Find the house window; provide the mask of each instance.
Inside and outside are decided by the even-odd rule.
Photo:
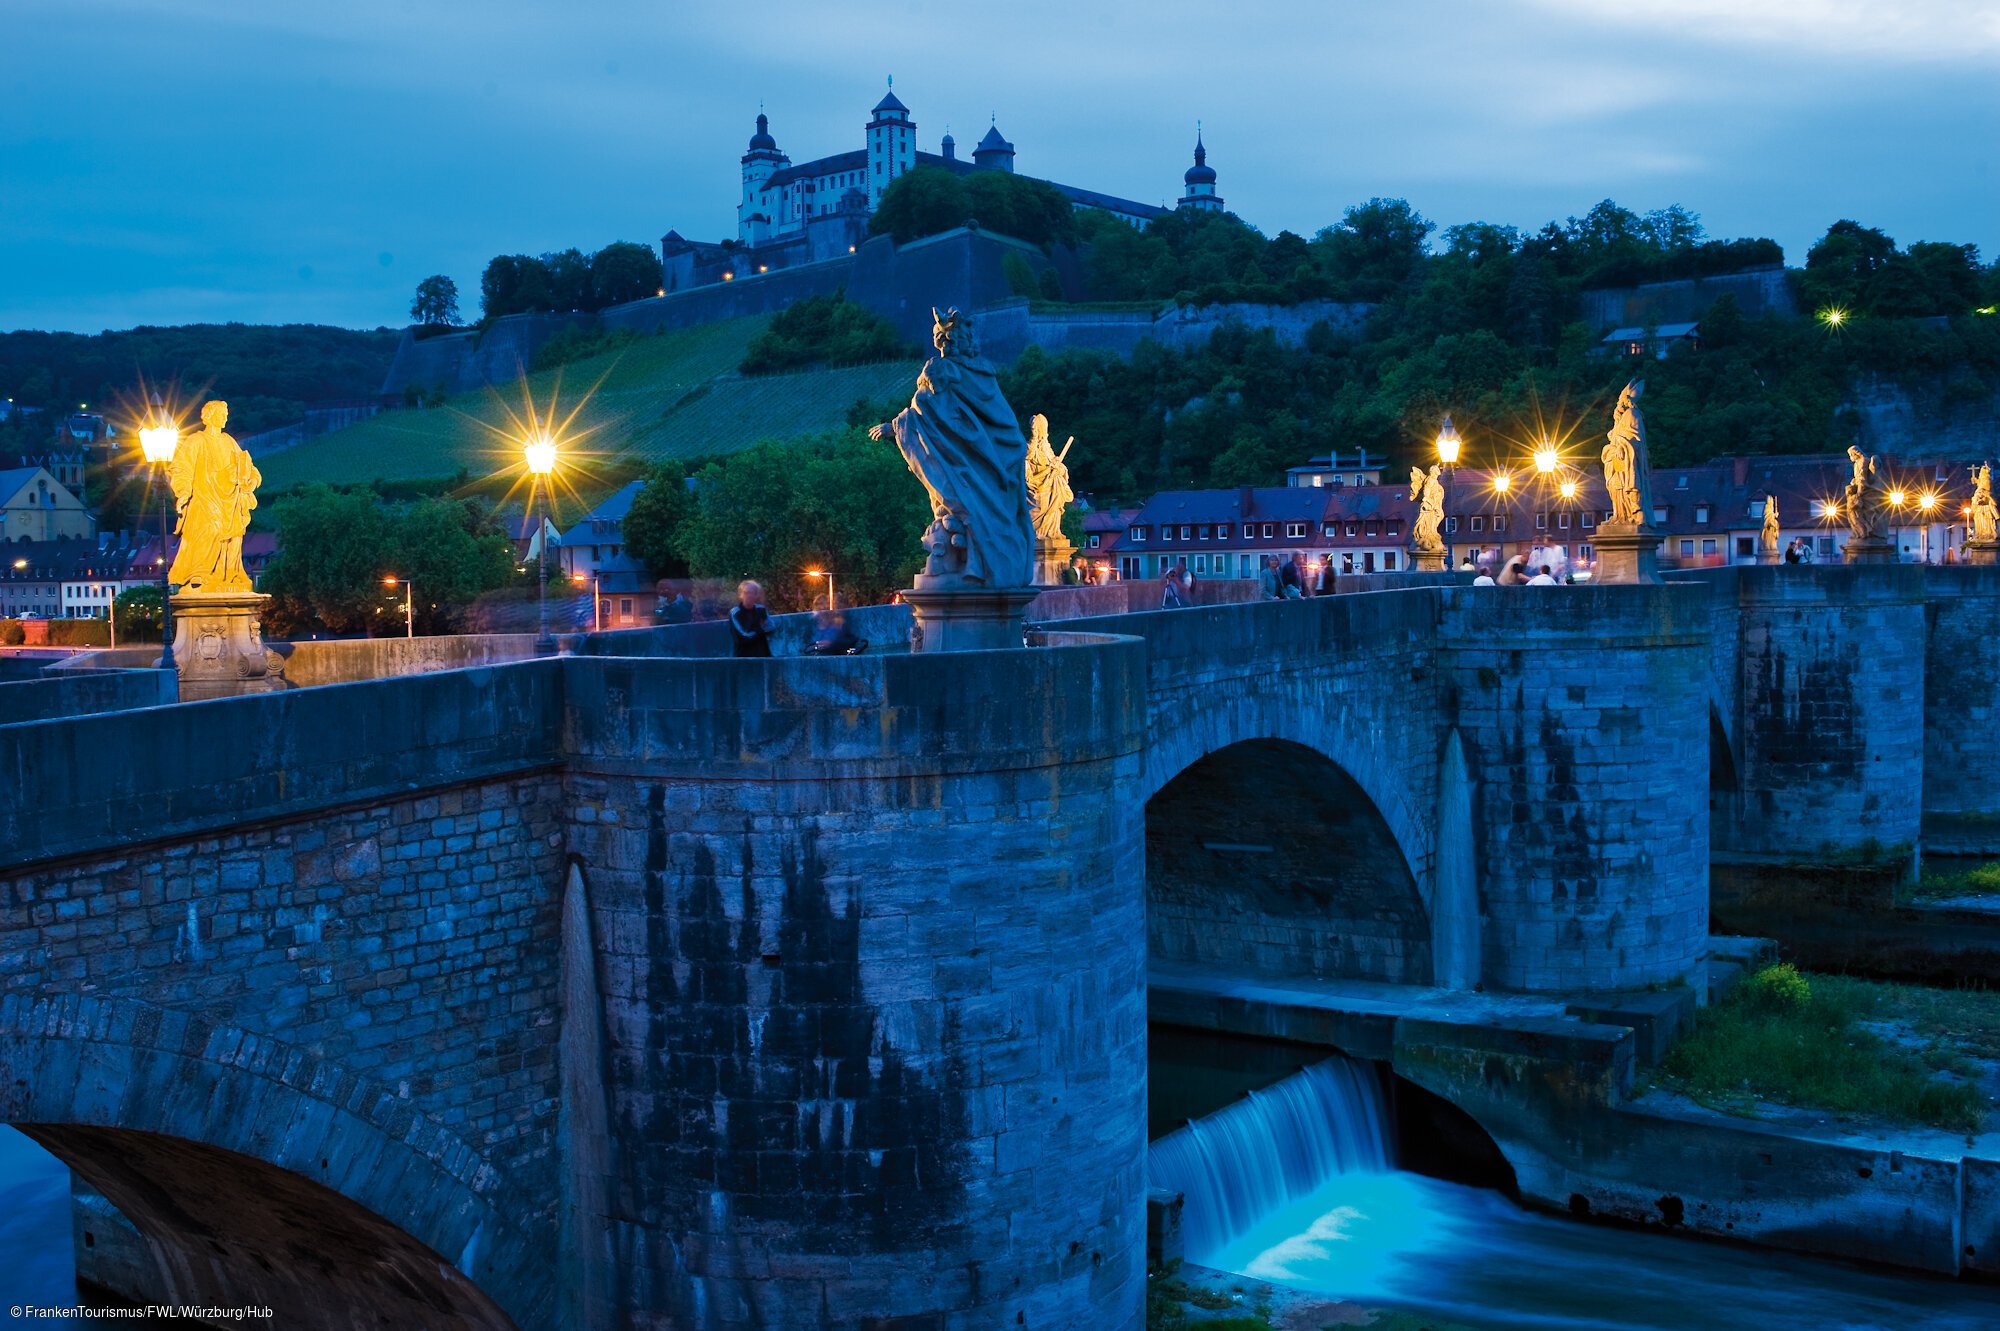
[[[1754,538],[1746,536],[1738,536],[1736,540],[1736,555],[1740,558],[1754,557]]]
[[[1392,539],[1400,538],[1402,531],[1402,522],[1399,518],[1388,521],[1386,535]]]
[[[1304,538],[1307,534],[1307,524],[1303,522],[1288,522],[1286,526],[1286,535],[1288,539],[1295,539]]]
[[[1691,539],[1684,538],[1679,541],[1679,552],[1682,557],[1690,557],[1693,555],[1694,545]]]
[[[1199,527],[1198,532],[1199,539],[1205,540],[1212,539],[1214,533],[1214,529],[1212,525],[1204,524]]]
[[[1499,532],[1505,530],[1507,523],[1506,515],[1502,514],[1495,514],[1492,519],[1492,531]]]
[[[1704,538],[1702,541],[1702,552],[1704,556],[1710,556],[1718,553],[1718,541],[1714,538]]]
[[[1544,512],[1536,514],[1536,530],[1546,530],[1548,525],[1547,519],[1548,515]]]
[[[1217,539],[1224,540],[1228,540],[1230,536],[1230,524],[1218,524],[1215,530]]]
[[[1446,519],[1445,528],[1447,532],[1454,533],[1458,530],[1458,518],[1455,516],[1451,516]]]
[[[1578,550],[1580,559],[1587,562],[1593,558],[1593,550],[1590,544],[1580,544]]]
[[[1364,530],[1366,536],[1373,537],[1379,534],[1380,523],[1376,521],[1369,521],[1364,524]]]
[[[1193,566],[1195,572],[1201,574],[1206,574],[1207,570],[1207,555],[1198,554],[1194,557]]]
[[[1180,540],[1185,541],[1193,539],[1193,530],[1191,526],[1187,525],[1182,525],[1179,530]]]
[[[632,613],[633,607],[633,602],[631,598],[620,598],[620,608],[619,613],[623,616],[629,617]]]
[[[1358,524],[1351,522],[1345,523],[1345,535],[1350,538],[1355,537],[1358,533]]]
[[[1382,566],[1385,571],[1394,571],[1398,565],[1398,556],[1394,550],[1381,552]]]
[[[1594,527],[1596,519],[1594,514],[1590,512],[1585,512],[1579,515],[1579,524],[1582,528],[1587,529]]]
[[[1261,525],[1261,536],[1264,538],[1272,538],[1275,534],[1275,524],[1269,523],[1265,523]]]
[[[1322,535],[1330,537],[1337,535],[1337,524],[1330,522],[1322,524]]]
[[[1170,525],[1163,525],[1161,533],[1161,538],[1163,542],[1170,542],[1174,540],[1175,528]]]
[[[1571,515],[1566,512],[1558,515],[1558,529],[1567,530],[1571,525]]]
[[[1470,519],[1470,530],[1474,533],[1484,531],[1484,520],[1482,515],[1473,515]]]
[[[1652,511],[1652,522],[1656,525],[1662,525],[1666,523],[1669,510],[1666,506],[1655,506]]]
[[[1689,479],[1687,475],[1683,474],[1678,476],[1675,489],[1685,490],[1688,486]]]
[[[1135,543],[1143,543],[1147,538],[1147,528],[1143,526],[1133,526],[1128,531],[1128,538]]]
[[[1706,505],[1697,505],[1695,511],[1695,521],[1699,524],[1706,524],[1709,520],[1709,507]]]
[[[1101,535],[1098,533],[1091,533],[1088,537],[1088,547],[1094,549],[1100,547],[1101,541]]]

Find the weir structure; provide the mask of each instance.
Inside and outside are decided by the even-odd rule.
[[[1938,778],[1966,767],[2000,687],[2000,568],[1741,569],[1644,586],[1493,590],[1438,577],[1382,577],[1340,597],[1123,614],[1127,587],[1048,593],[1027,649],[729,660],[712,625],[598,634],[551,660],[468,641],[457,669],[433,646],[403,674],[173,706],[97,688],[98,713],[0,724],[0,764],[15,795],[0,811],[0,1114],[69,1164],[77,1181],[79,1274],[156,1301],[271,1304],[288,1326],[600,1327],[1140,1327],[1144,1303],[1147,1020],[1283,1035],[1379,1059],[1468,1112],[1507,1151],[1525,1194],[1561,1202],[1585,1141],[1546,1131],[1553,1105],[1602,1103],[1630,1084],[1635,1051],[1707,990],[1710,855],[1907,870],[1922,840],[2000,850],[2000,786]],[[1273,1001],[1291,986],[1340,983],[1376,995],[1376,1015]],[[1500,1035],[1452,1017],[1475,999],[1531,1014]],[[339,679],[301,648],[287,681]],[[371,650],[350,675],[403,660]],[[866,636],[896,641],[887,607]]]

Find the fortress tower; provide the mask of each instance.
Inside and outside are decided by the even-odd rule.
[[[892,79],[890,89],[874,107],[871,120],[867,123],[867,195],[870,212],[878,204],[883,192],[893,180],[911,170],[916,165],[915,124],[908,108],[894,95]]]
[[[768,118],[761,110],[756,119],[756,131],[750,139],[748,149],[741,159],[742,175],[742,196],[739,205],[738,240],[753,244],[760,243],[768,237],[773,218],[758,194],[775,172],[790,165],[790,159],[780,151],[768,127]]]
[[[1014,171],[1015,148],[997,129],[997,123],[992,125],[977,146],[973,154],[975,165],[983,169],[1001,170],[1010,173]]]
[[[1184,173],[1185,194],[1176,207],[1183,209],[1217,212],[1225,211],[1224,201],[1216,192],[1216,171],[1206,164],[1206,151],[1198,128],[1197,141],[1194,151],[1194,165]]]

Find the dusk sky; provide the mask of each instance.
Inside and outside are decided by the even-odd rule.
[[[0,56],[0,328],[97,329],[205,321],[403,324],[415,282],[438,271],[455,277],[469,318],[491,255],[658,239],[669,227],[708,240],[734,234],[740,156],[761,98],[780,146],[796,161],[862,146],[862,125],[890,73],[930,152],[948,125],[967,151],[995,113],[1025,172],[1156,203],[1177,197],[1199,118],[1228,207],[1267,233],[1317,230],[1369,195],[1402,196],[1442,227],[1478,219],[1535,227],[1611,197],[1639,211],[1678,202],[1699,213],[1712,236],[1772,235],[1795,265],[1830,221],[1850,216],[1896,237],[1977,243],[1988,261],[2000,247],[2000,1],[1666,0],[1643,6],[1588,0],[1000,3],[635,3],[469,0],[7,0]]]

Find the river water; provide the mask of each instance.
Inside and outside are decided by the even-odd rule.
[[[1148,1181],[1185,1194],[1183,1228],[1187,1261],[1305,1291],[1430,1314],[1477,1328],[1576,1328],[1591,1331],[1689,1331],[1714,1327],[1984,1331],[2000,1328],[2000,1289],[1678,1236],[1585,1223],[1525,1210],[1498,1193],[1396,1170],[1386,1103],[1372,1067],[1333,1058],[1153,1142]]]

